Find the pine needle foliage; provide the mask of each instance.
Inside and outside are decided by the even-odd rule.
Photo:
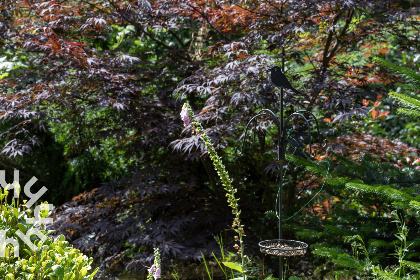
[[[401,92],[391,91],[388,95],[406,108],[399,108],[398,113],[416,117],[420,117],[420,73],[417,72],[407,67],[397,65],[389,61],[376,57],[374,61],[390,70],[394,71],[402,75],[406,79],[406,83],[400,83],[394,84],[401,89]]]

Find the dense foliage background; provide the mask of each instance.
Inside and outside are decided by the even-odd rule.
[[[164,269],[184,279],[204,278],[203,257],[220,256],[221,236],[226,250],[235,258],[234,237],[230,228],[232,217],[224,192],[203,143],[190,125],[184,128],[179,113],[185,100],[190,103],[224,161],[237,189],[244,223],[247,227],[246,251],[256,262],[255,274],[261,277],[277,271],[278,261],[260,255],[256,248],[259,240],[275,238],[277,224],[263,213],[274,209],[277,189],[279,162],[275,161],[276,131],[270,121],[261,118],[250,131],[254,136],[241,155],[237,154],[246,124],[255,113],[264,108],[279,112],[280,91],[270,81],[269,68],[280,66],[290,81],[302,94],[285,91],[285,116],[302,109],[313,112],[321,126],[320,135],[314,135],[316,155],[312,160],[304,159],[303,152],[295,152],[287,169],[284,192],[284,211],[289,218],[323,187],[318,196],[299,213],[285,222],[285,238],[303,240],[312,245],[306,258],[288,262],[288,274],[319,278],[345,274],[364,275],[362,260],[354,260],[351,244],[342,242],[349,236],[361,235],[375,265],[392,268],[399,260],[389,256],[395,249],[395,216],[401,217],[409,229],[408,238],[412,244],[405,257],[416,262],[420,257],[419,223],[420,199],[418,157],[420,123],[417,117],[397,115],[399,104],[389,97],[388,93],[413,80],[372,59],[379,57],[418,73],[420,60],[419,5],[416,1],[317,0],[211,1],[185,0],[71,0],[67,1],[1,0],[0,7],[0,132],[2,146],[0,165],[12,182],[14,169],[19,169],[22,183],[36,175],[39,185],[50,189],[42,198],[58,206],[53,227],[80,250],[92,257],[99,268],[98,278],[144,273],[152,261],[154,245],[161,250]],[[304,146],[309,142],[300,120],[292,119],[287,125],[293,138]],[[330,160],[331,169],[324,185],[327,167],[313,162]],[[418,95],[420,89],[413,85],[406,94]],[[261,263],[270,269],[256,269]]]

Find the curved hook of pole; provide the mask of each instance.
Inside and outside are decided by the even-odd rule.
[[[253,121],[257,119],[258,117],[263,116],[267,116],[272,120],[274,121],[278,128],[279,135],[278,140],[278,144],[280,144],[280,123],[276,115],[270,110],[266,109],[262,109],[254,116],[249,120],[246,126],[245,133],[244,131],[244,136],[242,142],[241,151],[238,153],[240,154],[242,153],[245,145],[245,141],[246,141],[249,128]],[[237,148],[235,148],[235,153],[237,153]]]
[[[258,117],[263,116],[268,116],[277,123],[277,121],[275,115],[269,110],[267,110],[263,109],[250,119],[246,126],[242,143],[242,145],[240,153],[242,153],[244,148],[245,142],[246,141],[249,128],[253,121],[257,119]],[[263,112],[265,111],[270,111],[268,112]]]
[[[321,142],[320,138],[320,134],[319,129],[318,122],[316,118],[313,114],[312,112],[305,110],[301,110],[296,112],[295,112],[289,116],[286,120],[286,122],[294,115],[298,115],[302,117],[305,121],[307,125],[308,129],[309,143],[309,151],[310,149],[309,156],[313,155],[312,154],[311,143],[311,131],[308,119],[301,113],[306,113],[308,114],[315,120],[317,132],[318,134],[318,141]]]
[[[276,117],[275,113],[268,109],[261,109],[257,114],[257,115],[261,113],[265,113],[269,114],[276,123],[278,125],[280,125],[280,120],[279,122],[277,115]]]
[[[317,119],[316,118],[313,114],[312,112],[305,110],[300,110],[296,112],[299,113],[306,113],[310,114],[315,121],[316,125],[316,127],[318,135],[318,140],[320,144],[321,142],[320,133]]]
[[[312,152],[311,145],[311,131],[309,122],[307,118],[302,114],[298,112],[294,112],[296,113],[293,113],[286,118],[285,122],[286,122],[292,117],[295,115],[297,115],[303,118],[305,121],[307,125],[308,130],[309,144],[309,156],[311,156],[311,150]]]

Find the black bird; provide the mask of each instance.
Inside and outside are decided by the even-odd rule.
[[[287,79],[285,75],[283,74],[279,66],[273,66],[275,67],[271,68],[271,80],[276,86],[281,87],[292,90],[294,92],[297,94],[301,94],[299,91],[294,88],[293,87]]]

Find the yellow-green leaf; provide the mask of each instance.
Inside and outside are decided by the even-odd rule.
[[[20,231],[24,234],[26,234],[26,228],[22,223],[18,223],[18,227]]]
[[[238,271],[242,273],[243,271],[241,265],[238,264],[233,262],[222,262],[225,266],[234,270]]]

